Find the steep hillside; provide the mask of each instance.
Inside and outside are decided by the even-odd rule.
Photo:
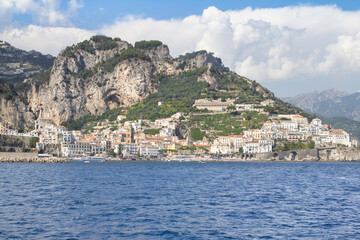
[[[323,116],[327,118],[336,117],[344,117],[355,120],[360,120],[360,92],[352,93],[352,94],[344,92],[334,89],[330,89],[319,93],[315,92],[299,95],[293,98],[284,98],[283,100],[291,103],[307,111]]]
[[[27,100],[16,92],[12,84],[5,83],[2,79],[0,82],[0,122],[4,123],[5,122],[9,124],[12,128],[18,130],[23,129],[27,130],[33,128],[35,119],[35,116],[28,105]]]
[[[90,114],[95,115],[101,114],[108,110],[119,107],[128,107],[138,103],[157,92],[160,87],[170,78],[184,79],[180,75],[191,71],[197,71],[194,76],[196,81],[205,82],[212,88],[216,86],[224,87],[228,85],[231,89],[231,81],[239,76],[229,72],[230,79],[225,78],[223,73],[228,73],[228,69],[223,66],[220,59],[216,58],[205,51],[201,51],[181,56],[175,59],[170,56],[168,47],[158,41],[145,41],[137,42],[134,46],[117,38],[113,39],[103,36],[95,36],[90,39],[73,46],[69,47],[62,51],[56,59],[47,79],[43,79],[39,82],[35,77],[31,84],[31,89],[28,93],[29,103],[35,114],[53,118],[57,122],[71,121]],[[273,97],[272,93],[249,80],[243,80],[243,90],[257,92],[263,95],[262,100],[267,96]],[[220,83],[221,79],[225,81]]]
[[[53,64],[55,57],[48,55],[44,55],[38,52],[32,50],[28,52],[14,47],[8,43],[0,40],[0,77],[5,80],[13,83],[22,82],[26,78],[31,77],[51,67]]]
[[[235,104],[257,104],[269,98],[275,102],[275,106],[267,106],[263,110],[273,113],[306,113],[290,104],[286,103],[275,97],[273,93],[256,82],[240,76],[223,66],[222,60],[205,51],[201,51],[190,53],[174,58],[170,56],[168,47],[159,41],[144,41],[136,42],[134,46],[118,38],[113,39],[105,36],[95,36],[90,39],[69,47],[60,52],[51,69],[40,74],[18,87],[16,93],[23,101],[27,109],[32,111],[35,117],[48,117],[59,123],[68,123],[78,130],[86,121],[108,118],[114,119],[119,114],[126,115],[127,119],[153,119],[161,117],[167,117],[177,112],[200,112],[192,106],[197,99],[220,99],[224,101],[230,100]]]

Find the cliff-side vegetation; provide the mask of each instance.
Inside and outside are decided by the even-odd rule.
[[[161,118],[170,116],[178,112],[188,113],[192,111],[198,111],[191,106],[194,104],[195,100],[200,98],[202,92],[209,87],[209,84],[205,82],[198,82],[197,78],[199,75],[199,71],[187,71],[172,77],[163,75],[159,81],[158,92],[150,95],[147,99],[129,108],[127,115],[127,119],[131,120],[138,119],[149,119],[154,120],[157,118]]]
[[[143,60],[150,61],[150,57],[142,51],[138,49],[134,48],[130,46],[130,47],[120,53],[116,53],[113,57],[104,62],[100,63],[97,67],[96,65],[95,68],[104,68],[102,69],[106,72],[110,72],[114,71],[115,66],[122,61],[136,58],[139,59]]]
[[[285,142],[281,144],[280,143],[276,149],[276,150],[281,151],[295,150],[308,149],[313,149],[315,147],[315,143],[314,141],[310,141],[306,143],[304,142],[299,141],[295,143],[291,143]]]
[[[162,45],[162,42],[161,41],[153,40],[147,41],[143,40],[145,41],[139,41],[134,43],[135,48],[147,50],[156,48],[157,47]]]
[[[63,122],[62,125],[66,127],[69,130],[81,130],[87,123],[101,121],[105,120],[114,121],[116,120],[117,116],[121,114],[122,110],[123,109],[117,108],[115,108],[107,111],[100,115],[90,115],[90,114],[80,118],[77,120],[70,121],[66,122]]]

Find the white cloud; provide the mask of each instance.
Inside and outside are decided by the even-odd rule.
[[[287,82],[296,81],[306,78],[315,83],[319,79],[331,76],[340,76],[345,70],[352,79],[360,74],[360,12],[343,11],[335,6],[301,6],[267,9],[253,9],[249,8],[233,11],[222,11],[214,7],[206,8],[201,15],[194,15],[181,19],[158,20],[131,16],[115,20],[113,24],[105,26],[95,32],[114,37],[119,37],[130,42],[145,40],[158,39],[168,45],[173,56],[196,50],[205,49],[214,53],[223,60],[225,64],[240,74],[264,83]],[[25,28],[3,31],[0,36],[6,40],[26,49],[32,48],[46,52],[55,53],[68,44],[89,37],[94,32],[73,28],[47,28],[36,26],[30,26]],[[4,9],[12,9],[12,12],[31,11],[34,0],[0,0],[0,21],[5,13]],[[65,22],[69,19],[64,12],[57,16],[58,9],[56,0],[44,0],[35,2],[47,9],[54,9],[55,13],[51,16],[42,16],[48,23]],[[77,9],[83,5],[75,1],[69,1],[69,9]]]
[[[68,0],[68,10],[60,10],[60,0],[0,0],[0,29],[11,27],[13,24],[13,15],[17,13],[26,14],[30,14],[36,22],[42,25],[55,26],[72,26],[70,18],[77,15],[77,10],[82,7],[84,7],[82,3],[75,0]]]
[[[13,45],[19,48],[26,50],[35,50],[39,51],[43,53],[51,54],[55,56],[63,49],[67,46],[74,44],[89,38],[96,33],[78,28],[54,27],[42,27],[34,25],[29,26],[24,28],[18,29],[11,29],[4,31],[0,34],[0,39],[4,39],[9,42]]]

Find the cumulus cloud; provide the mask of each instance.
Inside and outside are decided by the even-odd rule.
[[[68,9],[64,11],[60,10],[60,0],[0,0],[0,29],[8,28],[8,27],[13,25],[13,15],[18,13],[25,14],[31,14],[34,20],[41,25],[58,26],[71,26],[70,18],[76,15],[78,9],[84,5],[76,0],[68,0]]]
[[[0,39],[4,39],[9,42],[13,45],[19,48],[27,50],[36,50],[47,54],[51,54],[55,56],[63,49],[67,46],[74,44],[89,38],[96,33],[90,31],[76,28],[66,27],[42,27],[34,25],[31,25],[24,28],[18,29],[11,29],[4,31],[0,34]]]
[[[327,75],[346,69],[352,71],[359,71],[360,67],[358,49],[359,45],[360,17],[360,12],[346,12],[333,5],[329,6],[304,6],[267,9],[256,9],[246,8],[242,10],[224,12],[214,7],[210,7],[204,10],[201,16],[190,16],[183,19],[159,20],[130,17],[115,21],[113,25],[106,26],[99,31],[112,36],[120,36],[132,42],[142,39],[159,39],[168,44],[175,55],[190,51],[204,49],[213,52],[222,59],[227,66],[241,74],[263,82],[295,78],[300,75],[316,76],[320,74]]]
[[[248,8],[240,10],[222,11],[214,7],[206,8],[201,15],[194,15],[179,19],[160,20],[131,16],[115,20],[113,24],[104,26],[95,32],[114,37],[119,37],[132,43],[139,40],[159,39],[168,45],[173,56],[196,50],[206,49],[224,60],[225,65],[243,75],[263,83],[271,83],[295,81],[305,77],[314,82],[318,79],[334,75],[340,76],[343,72],[351,73],[353,78],[360,74],[360,11],[344,11],[333,5],[328,6],[299,6],[279,8],[256,9]],[[94,32],[73,28],[55,28],[30,26],[22,29],[13,29],[1,32],[0,36],[6,40],[15,42],[18,46],[27,49],[32,48],[54,54],[66,45],[88,37]],[[34,0],[0,0],[0,20],[4,13],[2,6],[13,11],[32,11]],[[57,9],[56,0],[42,0],[40,5],[48,9]],[[43,17],[49,23],[53,23],[66,21],[66,12],[65,19],[57,18]],[[74,0],[69,3],[69,9],[77,9],[83,5]],[[47,38],[41,37],[44,33]]]

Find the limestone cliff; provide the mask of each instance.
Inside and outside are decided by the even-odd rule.
[[[35,119],[35,116],[28,105],[25,100],[16,94],[13,89],[12,89],[6,84],[0,81],[0,122],[9,124],[14,130],[23,129],[27,130],[33,128]]]
[[[39,84],[36,79],[32,81],[31,89],[28,93],[28,101],[36,116],[50,117],[57,122],[62,122],[76,119],[87,114],[100,114],[109,109],[122,106],[127,107],[135,104],[141,101],[156,90],[151,81],[155,74],[159,73],[167,75],[173,75],[183,71],[199,68],[206,66],[216,67],[217,71],[228,71],[222,64],[220,59],[216,58],[204,51],[199,52],[182,58],[174,59],[170,56],[168,47],[158,41],[142,42],[136,43],[134,48],[131,44],[119,39],[113,39],[102,36],[95,36],[89,40],[67,48],[60,53],[52,67],[48,81]],[[218,80],[209,70],[198,79],[215,85]]]

